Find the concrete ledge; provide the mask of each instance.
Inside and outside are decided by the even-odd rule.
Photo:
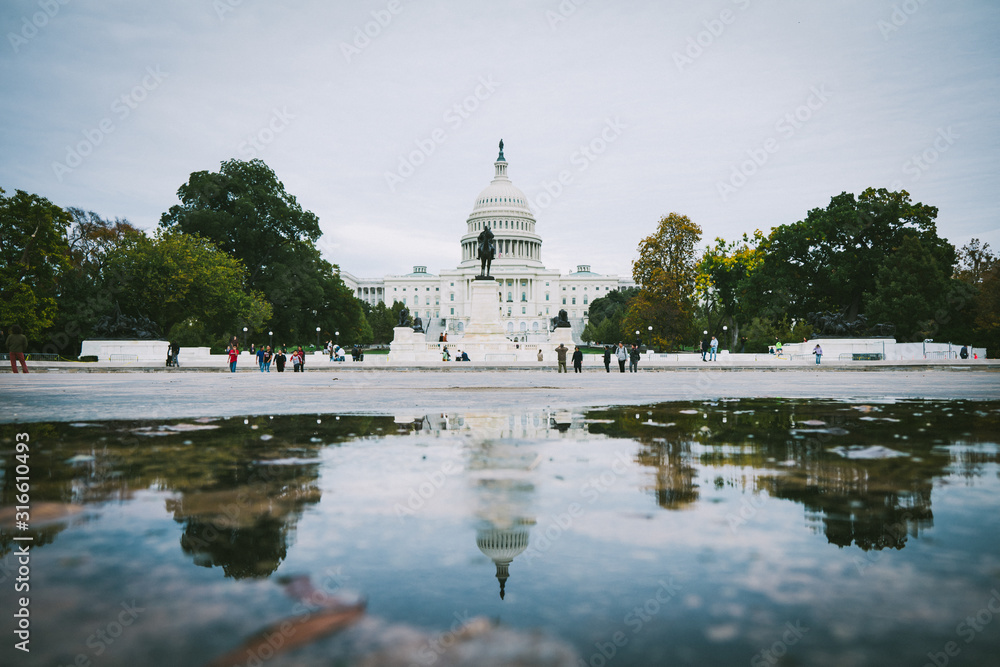
[[[1000,360],[989,359],[969,360],[831,361],[816,365],[812,359],[795,360],[775,359],[757,361],[739,360],[733,354],[729,359],[716,362],[701,362],[700,359],[651,363],[640,361],[638,372],[686,371],[844,371],[926,370],[931,369],[959,371],[1000,370]],[[305,373],[422,371],[458,372],[503,371],[556,371],[557,367],[554,361],[512,362],[497,360],[463,362],[443,361],[424,362],[408,361],[388,365],[384,355],[367,357],[363,362],[331,362],[326,358],[308,359]],[[228,362],[213,359],[206,360],[192,360],[178,368],[167,368],[162,362],[157,364],[139,362],[120,364],[105,362],[29,362],[29,371],[34,372],[102,373],[151,373],[230,372]],[[237,373],[261,373],[255,361],[241,359],[237,366]],[[591,363],[585,358],[583,369],[585,373],[604,372],[603,362]],[[0,365],[0,372],[10,373],[9,364]],[[612,361],[611,372],[618,373],[617,362]],[[284,372],[293,373],[290,364]],[[272,362],[271,373],[277,373]]]

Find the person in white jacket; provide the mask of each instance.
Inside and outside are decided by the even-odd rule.
[[[629,358],[629,354],[623,343],[619,342],[615,351],[615,355],[618,362],[621,374],[625,372],[625,365]]]

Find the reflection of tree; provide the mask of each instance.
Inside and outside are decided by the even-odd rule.
[[[691,448],[702,425],[700,420],[688,419],[688,415],[670,415],[670,425],[665,427],[657,418],[666,418],[651,411],[636,413],[634,407],[613,410],[590,412],[588,416],[596,419],[589,426],[590,432],[618,438],[626,437],[637,441],[640,446],[635,460],[640,464],[653,469],[652,493],[658,505],[665,509],[683,509],[696,501],[699,497],[698,486],[695,481],[697,472]],[[671,413],[675,413],[678,408],[670,406]],[[643,422],[642,416],[649,417]]]
[[[864,550],[891,548],[902,549],[908,538],[933,525],[931,498],[934,479],[953,473],[971,478],[981,473],[983,465],[995,459],[995,454],[974,450],[970,442],[995,442],[996,415],[951,403],[944,411],[931,403],[851,406],[840,402],[771,400],[748,400],[666,404],[645,409],[641,414],[632,408],[588,412],[591,432],[634,439],[640,443],[638,461],[655,469],[655,497],[661,508],[680,509],[698,498],[696,472],[705,466],[717,469],[716,488],[731,487],[751,494],[765,489],[770,496],[802,503],[810,521],[817,520],[830,543],[842,546],[855,545]],[[904,456],[885,459],[847,459],[832,450],[848,451],[845,446],[863,448],[886,446]],[[920,412],[920,431],[900,427]],[[955,440],[954,425],[960,417],[966,434]],[[951,442],[950,453],[935,446]],[[913,434],[908,439],[900,438],[900,431]]]
[[[221,566],[227,576],[235,578],[266,577],[277,568],[286,555],[290,535],[305,505],[319,502],[321,494],[315,483],[318,476],[318,464],[294,465],[264,465],[248,463],[223,473],[212,488],[185,492],[180,498],[167,501],[167,509],[173,512],[175,520],[184,525],[181,545],[185,553],[194,556],[195,563],[206,567]]]
[[[224,566],[234,576],[263,575],[283,558],[295,521],[305,505],[319,501],[319,492],[314,483],[318,475],[319,451],[327,446],[394,430],[392,418],[375,416],[328,418],[314,415],[220,419],[177,423],[172,421],[95,423],[81,426],[64,423],[33,424],[29,429],[17,424],[0,425],[0,443],[14,443],[14,434],[27,430],[31,433],[31,491],[33,548],[39,548],[51,542],[68,523],[55,519],[80,510],[80,505],[130,499],[136,490],[153,489],[159,492],[175,492],[178,497],[168,501],[168,508],[185,527],[182,543],[185,552],[198,555],[206,563]],[[14,474],[0,474],[0,507],[15,506]],[[0,452],[0,472],[16,468],[13,445]],[[7,530],[0,531],[0,558],[14,547]],[[42,527],[40,508],[48,507],[53,517]]]
[[[280,518],[264,515],[255,518],[252,525],[239,527],[216,526],[213,522],[194,517],[183,518],[184,532],[181,538],[181,546],[186,554],[194,556],[194,563],[205,567],[221,566],[227,577],[238,579],[256,577],[265,577],[275,571],[286,555],[290,520],[288,524]]]
[[[763,478],[760,485],[768,489],[772,496],[802,503],[808,512],[819,513],[828,541],[842,547],[855,544],[864,550],[903,549],[909,535],[917,536],[919,531],[933,525],[931,506],[932,478],[912,479],[901,489],[894,473],[887,475],[871,466],[873,462],[826,460],[803,465],[794,475]]]
[[[657,439],[656,441],[642,444],[637,456],[638,463],[653,468],[655,481],[653,491],[658,505],[666,509],[681,509],[695,502],[699,496],[698,486],[695,482],[697,469],[692,465],[690,440],[679,440]]]

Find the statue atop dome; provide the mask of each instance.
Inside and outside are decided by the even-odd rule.
[[[500,161],[505,161],[505,159],[503,153],[503,142],[502,137],[499,143],[499,155],[497,159],[498,163]]]

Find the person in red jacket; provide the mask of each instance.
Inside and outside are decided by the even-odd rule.
[[[235,373],[236,369],[236,365],[239,354],[239,348],[235,345],[231,345],[226,352],[228,352],[229,364],[231,372]]]

